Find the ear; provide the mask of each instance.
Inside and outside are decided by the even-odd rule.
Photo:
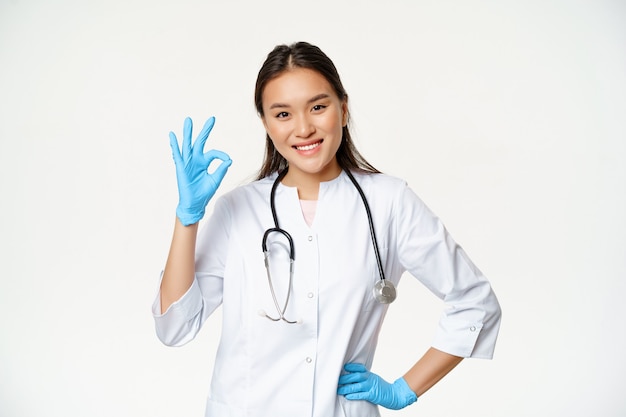
[[[348,96],[346,95],[343,101],[341,106],[342,110],[342,127],[344,127],[347,125],[349,117],[348,102]]]

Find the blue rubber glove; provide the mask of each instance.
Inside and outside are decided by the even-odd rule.
[[[397,379],[393,384],[388,383],[379,376],[373,373],[368,371],[364,365],[355,363],[348,363],[343,367],[348,373],[340,376],[339,380],[338,395],[344,395],[347,400],[365,400],[389,409],[398,410],[403,408],[417,401],[417,396],[409,387],[403,377]]]
[[[215,193],[232,162],[229,156],[224,152],[213,150],[204,153],[204,146],[215,121],[214,117],[209,118],[193,144],[191,140],[192,132],[192,120],[188,117],[184,120],[182,151],[179,149],[177,137],[172,131],[169,134],[173,157],[175,163],[179,196],[179,201],[176,211],[176,215],[183,225],[187,226],[198,222],[204,216],[206,206]],[[208,166],[216,159],[223,161],[212,174],[208,172]]]

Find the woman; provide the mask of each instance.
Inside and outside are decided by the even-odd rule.
[[[466,357],[492,358],[500,321],[500,308],[490,285],[423,202],[400,180],[380,173],[357,152],[349,134],[348,98],[333,63],[318,47],[303,42],[278,46],[269,54],[258,75],[255,94],[256,108],[267,132],[265,159],[257,180],[233,190],[217,200],[213,213],[198,235],[198,222],[231,163],[227,154],[213,150],[203,155],[203,147],[215,120],[211,117],[191,146],[191,120],[185,120],[182,155],[175,134],[170,134],[180,196],[172,243],[154,310],[157,334],[166,345],[181,345],[193,339],[206,319],[220,304],[223,309],[222,335],[216,358],[206,416],[379,416],[378,405],[396,410],[411,404]],[[382,322],[399,280],[407,270],[446,303],[432,347],[403,375],[390,384],[370,370]],[[223,162],[211,175],[206,168],[215,158]]]

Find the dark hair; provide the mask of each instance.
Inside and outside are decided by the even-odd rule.
[[[255,105],[259,116],[264,117],[262,95],[268,82],[282,74],[283,72],[293,68],[304,68],[314,70],[323,76],[330,84],[341,101],[347,100],[348,96],[343,86],[336,68],[332,61],[318,47],[305,42],[298,42],[291,45],[278,45],[269,53],[258,74],[255,90]],[[338,163],[343,169],[352,169],[364,172],[379,173],[357,150],[352,140],[349,129],[349,113],[348,122],[342,131],[342,140],[336,155]],[[262,167],[259,171],[257,179],[261,179],[275,172],[281,171],[287,167],[287,160],[276,150],[270,137],[266,133],[266,150]]]

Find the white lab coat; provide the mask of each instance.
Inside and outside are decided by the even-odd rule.
[[[264,231],[273,226],[269,197],[274,176],[237,188],[217,200],[214,212],[198,236],[196,259],[196,279],[187,293],[161,315],[158,296],[153,306],[158,337],[167,345],[181,345],[192,340],[205,320],[219,305],[223,306],[223,325],[206,412],[211,417],[311,416],[315,417],[380,416],[377,407],[365,401],[351,401],[336,395],[337,383],[343,364],[356,361],[371,367],[381,326],[388,306],[376,303],[372,295],[372,288],[379,278],[365,210],[360,195],[344,172],[335,179],[321,184],[314,222],[310,228],[303,218],[296,189],[278,185],[275,201],[280,226],[292,235],[295,247],[294,279],[291,296],[285,316],[300,323],[273,322],[260,315],[259,311],[278,317],[268,284],[261,244]],[[500,322],[500,308],[489,283],[448,234],[443,225],[403,181],[386,175],[354,173],[370,204],[386,278],[397,284],[402,274],[407,270],[446,303],[432,346],[440,350],[461,357],[492,358]],[[284,239],[273,233],[268,241],[272,279],[280,308],[284,303],[288,280],[289,259]]]

